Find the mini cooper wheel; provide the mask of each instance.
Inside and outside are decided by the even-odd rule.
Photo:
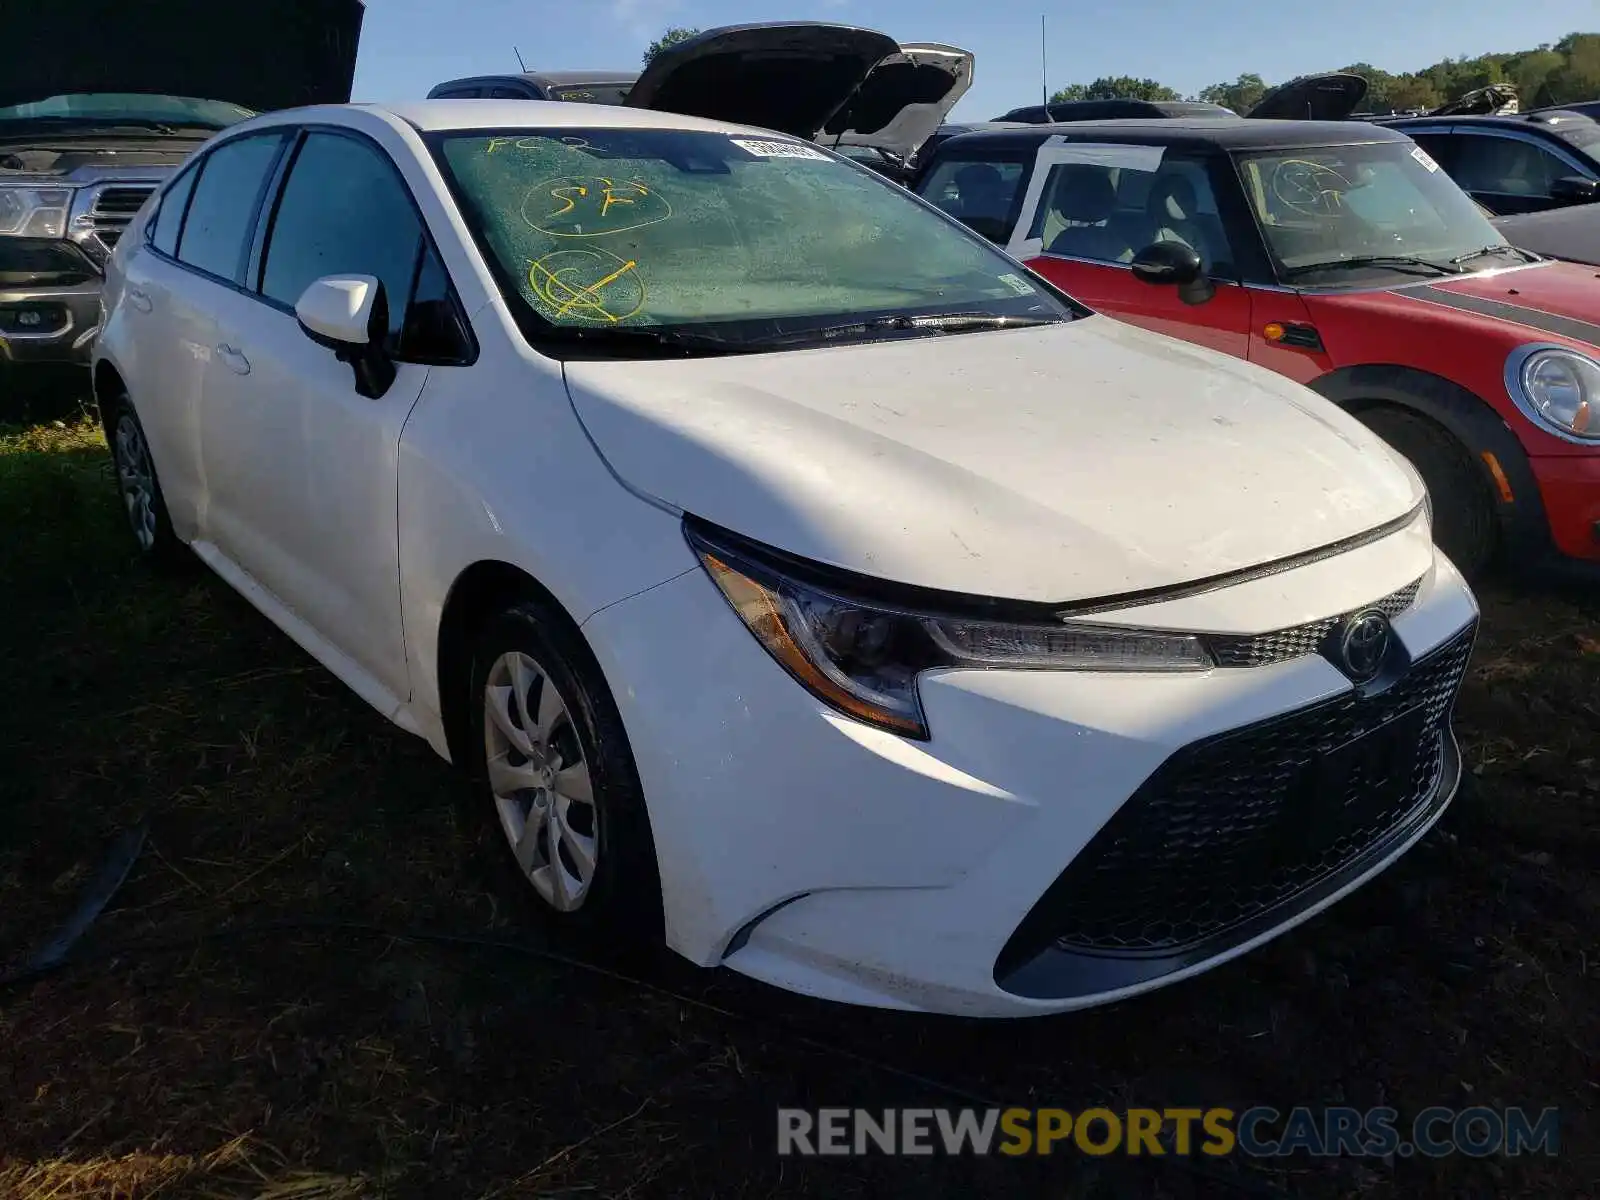
[[[660,927],[660,889],[654,847],[635,767],[615,704],[586,645],[543,605],[528,603],[512,608],[493,621],[478,642],[471,671],[472,730],[480,812],[488,818],[488,838],[503,845],[502,872],[512,876],[521,895],[536,898],[540,911],[561,926],[604,926],[612,932],[649,935]]]
[[[126,394],[119,394],[112,399],[107,416],[107,426],[120,499],[140,557],[165,566],[176,565],[182,561],[185,548],[173,530],[144,430]]]
[[[1435,544],[1446,554],[1468,580],[1481,576],[1492,560],[1498,544],[1498,525],[1490,491],[1480,466],[1461,443],[1433,423],[1394,408],[1380,407],[1359,414],[1359,419],[1414,466],[1429,491],[1432,502]]]

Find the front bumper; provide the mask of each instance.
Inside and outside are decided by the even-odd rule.
[[[1168,627],[1260,634],[1368,604],[1420,580],[1414,599],[1392,620],[1396,638],[1420,673],[1435,652],[1452,659],[1414,699],[1428,702],[1433,754],[1409,759],[1407,796],[1376,808],[1317,864],[1296,860],[1294,878],[1228,879],[1214,868],[1264,867],[1238,850],[1271,800],[1291,794],[1272,780],[1323,760],[1339,739],[1300,729],[1296,745],[1261,748],[1261,728],[1282,726],[1286,715],[1360,711],[1350,737],[1399,706],[1363,696],[1329,661],[1311,652],[1266,665],[1170,675],[1015,671],[939,671],[923,678],[922,697],[933,740],[916,744],[834,714],[793,683],[736,620],[699,569],[599,613],[584,626],[619,703],[641,774],[660,861],[668,943],[698,964],[722,964],[784,988],[830,999],[883,1007],[984,1016],[1026,1016],[1102,1004],[1201,972],[1300,923],[1383,869],[1433,825],[1455,790],[1460,765],[1448,724],[1478,615],[1470,590],[1423,534],[1405,534],[1298,571],[1126,614]],[[1157,929],[1160,909],[1185,899],[1241,910],[1211,918],[1199,937]],[[1209,748],[1226,736],[1256,738],[1254,755],[1216,757]],[[1184,776],[1160,806],[1149,798],[1176,769]],[[1103,935],[1117,938],[1137,924],[1147,944],[1114,946]],[[1404,694],[1408,673],[1382,684],[1391,701]],[[1247,912],[1249,886],[1273,893]],[[1193,905],[1168,915],[1173,923],[1194,917]],[[1346,803],[1362,804],[1360,789],[1350,785]]]
[[[18,364],[45,363],[89,364],[93,340],[99,329],[102,280],[97,278],[78,284],[61,287],[23,288],[0,288],[0,358]]]
[[[1575,579],[1600,584],[1600,450],[1592,454],[1530,458],[1530,466],[1537,482],[1549,526],[1555,561],[1550,564],[1553,573]]]

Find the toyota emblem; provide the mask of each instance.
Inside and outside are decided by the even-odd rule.
[[[1339,644],[1339,652],[1343,668],[1352,680],[1358,683],[1368,682],[1379,673],[1387,656],[1391,640],[1391,624],[1383,612],[1368,610],[1354,615],[1346,621]]]

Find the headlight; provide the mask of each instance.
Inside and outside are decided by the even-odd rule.
[[[1531,420],[1562,437],[1583,442],[1600,442],[1600,414],[1595,411],[1600,402],[1600,363],[1576,351],[1555,346],[1531,346],[1518,349],[1508,364],[1507,385],[1513,399]]]
[[[0,187],[0,236],[15,236],[54,239],[65,237],[72,188]]]
[[[1070,621],[1016,623],[913,610],[797,579],[788,571],[703,530],[686,525],[686,536],[711,578],[755,638],[789,674],[830,707],[862,721],[910,738],[929,738],[916,683],[922,672],[943,667],[1097,671],[1201,671],[1216,665],[1201,639],[1190,634],[1132,630]]]

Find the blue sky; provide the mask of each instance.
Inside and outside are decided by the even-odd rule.
[[[356,100],[391,101],[421,97],[436,82],[462,75],[517,69],[514,45],[531,67],[637,67],[643,47],[666,26],[710,27],[744,21],[814,19],[851,22],[882,30],[901,41],[937,41],[960,45],[976,53],[975,84],[956,111],[960,119],[986,119],[1019,104],[1037,102],[1040,90],[1039,12],[1047,11],[1050,87],[1103,75],[1153,76],[1186,94],[1253,69],[1272,81],[1362,60],[1391,71],[1417,69],[1443,58],[1531,47],[1574,31],[1600,28],[1595,0],[1333,0],[1327,3],[1271,3],[1266,0],[1106,0],[1098,4],[1048,5],[1041,0],[453,0],[369,0],[355,87]]]

